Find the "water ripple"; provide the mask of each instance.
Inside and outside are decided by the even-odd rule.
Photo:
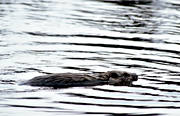
[[[0,105],[1,109],[0,114],[7,116],[18,116],[22,114],[51,116],[54,115],[87,115],[128,116],[128,115],[137,116],[172,115],[174,116],[179,115],[180,103],[180,92],[179,88],[180,84],[180,52],[179,48],[180,44],[179,40],[180,28],[180,11],[179,13],[180,3],[178,0],[88,0],[60,0],[39,0],[41,1],[31,0],[27,1],[21,0],[0,1],[0,47],[1,51],[0,56]],[[103,85],[105,86],[82,87],[78,87],[62,89],[58,89],[34,87],[18,84],[39,75],[63,72],[103,72],[109,70],[120,70],[137,73],[139,77],[138,81],[133,83],[132,87]],[[16,111],[11,109],[16,107]]]

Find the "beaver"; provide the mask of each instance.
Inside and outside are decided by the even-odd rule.
[[[92,86],[109,84],[110,85],[127,86],[131,86],[133,81],[137,81],[138,80],[138,76],[134,73],[130,73],[123,71],[107,71],[107,72],[89,73],[59,73],[49,74],[42,76],[38,76],[33,78],[24,83],[33,86],[40,86],[58,88],[74,87],[87,86]]]

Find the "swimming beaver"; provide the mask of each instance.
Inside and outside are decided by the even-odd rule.
[[[24,83],[33,86],[42,86],[47,87],[62,88],[67,87],[91,86],[108,84],[111,85],[127,86],[131,86],[133,81],[137,81],[138,80],[138,76],[135,74],[122,71],[107,71],[109,72],[95,73],[60,73],[50,74],[42,76],[38,76],[33,78]]]

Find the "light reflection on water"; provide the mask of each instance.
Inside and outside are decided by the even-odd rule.
[[[69,0],[51,0],[33,1],[10,0],[12,1],[0,2],[0,62],[1,66],[0,71],[0,105],[1,109],[0,114],[3,116],[19,115],[23,114],[30,115],[42,115],[46,116],[57,115],[109,115],[113,116],[120,115],[140,115],[144,116],[157,115],[179,115],[180,101],[180,91],[178,88],[180,84],[179,73],[180,59],[179,43],[180,24],[179,20],[180,14],[179,10],[180,3],[176,0],[146,0],[76,0],[77,1]],[[99,72],[108,70],[122,70],[137,73],[140,79],[134,83],[133,87],[104,86],[58,89],[25,86],[18,84],[35,76],[48,73],[65,72]]]

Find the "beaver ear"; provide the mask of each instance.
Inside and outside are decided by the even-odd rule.
[[[109,74],[110,77],[114,78],[118,78],[119,77],[118,73],[114,71],[110,71]]]

